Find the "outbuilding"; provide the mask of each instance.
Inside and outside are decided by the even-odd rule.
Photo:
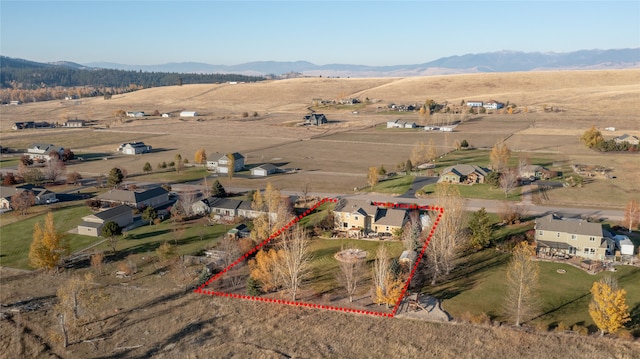
[[[183,111],[180,113],[180,117],[194,117],[198,116],[197,112],[193,111]]]
[[[272,174],[276,173],[278,169],[278,167],[272,164],[267,163],[251,169],[251,175],[254,176],[259,176],[263,177]]]

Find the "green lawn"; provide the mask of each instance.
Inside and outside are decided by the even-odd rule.
[[[414,180],[415,176],[398,176],[382,181],[380,181],[371,191],[370,187],[365,188],[366,191],[374,192],[379,193],[402,194],[408,191],[412,184]]]
[[[370,268],[375,258],[377,249],[381,245],[387,246],[390,258],[399,257],[403,250],[401,241],[378,241],[347,239],[314,239],[311,243],[311,249],[313,261],[313,269],[311,285],[316,293],[325,293],[334,290],[339,286],[337,282],[336,276],[339,270],[338,262],[333,256],[342,249],[351,247],[361,249],[367,251],[367,268]],[[371,273],[367,277],[367,284],[371,277]]]
[[[531,322],[554,326],[561,321],[570,326],[577,323],[588,326],[593,324],[588,312],[588,304],[591,297],[589,292],[593,283],[607,274],[617,278],[621,287],[627,290],[627,305],[637,314],[640,309],[640,288],[637,284],[640,280],[640,267],[620,266],[616,272],[603,272],[594,276],[570,265],[546,262],[540,262],[540,270],[538,294],[539,298],[539,316]],[[500,321],[505,321],[502,304],[506,293],[505,278],[509,255],[504,253],[497,252],[492,248],[465,256],[464,263],[456,270],[451,280],[433,287],[427,285],[423,290],[443,300],[443,308],[453,316],[458,317],[467,312],[476,315],[484,313]],[[560,274],[556,271],[563,268],[567,273]]]
[[[43,224],[46,212],[40,214],[17,222],[4,225],[0,228],[0,265],[10,267],[25,269],[31,269],[28,264],[28,258],[29,248],[33,238],[33,229],[36,222]],[[54,220],[58,230],[65,232],[76,227],[82,222],[81,217],[91,214],[88,208],[82,204],[78,203],[70,206],[58,208],[52,206]],[[67,234],[71,251],[76,251],[85,247],[97,241],[97,238],[70,234]],[[13,213],[7,213],[2,216],[10,215],[13,216]]]
[[[467,198],[472,198],[498,200],[520,201],[521,197],[521,192],[520,188],[515,188],[506,198],[503,190],[494,188],[487,184],[476,184],[472,185],[457,185],[458,188],[462,197]],[[425,186],[421,189],[426,195],[434,194],[437,184],[430,184]]]
[[[173,229],[173,225],[171,221],[166,221],[156,225],[146,225],[135,229],[128,232],[126,239],[120,237],[117,243],[117,248],[118,256],[123,257],[130,254],[137,254],[150,252],[155,256],[155,251],[162,243],[167,242],[173,245],[176,244]],[[211,247],[215,245],[219,237],[235,226],[233,225],[220,225],[208,226],[204,220],[192,223],[184,223],[182,233],[177,236],[177,253],[182,254],[197,254],[207,247]],[[106,242],[96,248],[109,252],[110,248]]]
[[[9,158],[4,158],[0,159],[0,168],[16,167],[18,165],[19,159],[18,157],[13,157]]]
[[[149,172],[151,173],[137,175],[134,177],[136,181],[148,181],[150,182],[161,181],[173,183],[181,183],[194,181],[203,179],[206,175],[207,176],[211,174],[203,167],[189,167],[180,173],[175,171],[157,172]]]

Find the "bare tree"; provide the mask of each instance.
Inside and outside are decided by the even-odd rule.
[[[460,195],[458,188],[455,185],[444,182],[437,185],[435,193],[435,205],[443,209],[442,216],[426,250],[427,257],[431,274],[431,284],[435,285],[442,275],[448,275],[455,266],[460,250],[464,247],[466,239],[465,228],[466,230],[466,203]],[[434,224],[437,217],[437,213],[432,214]]]
[[[376,258],[373,265],[373,278],[374,286],[377,291],[385,292],[388,281],[387,278],[391,276],[389,257],[387,249],[385,245],[380,245],[377,250],[376,254]]]
[[[180,207],[185,216],[185,217],[189,217],[193,214],[193,210],[192,206],[196,201],[197,197],[197,193],[194,191],[190,191],[181,193],[177,202],[176,205]]]
[[[223,236],[216,248],[224,253],[222,259],[222,265],[227,268],[242,255],[237,239],[227,236]],[[236,290],[243,281],[243,277],[239,275],[239,266],[243,265],[239,262],[231,271],[227,272],[223,278],[231,286],[233,290]]]
[[[518,174],[516,169],[510,168],[501,173],[499,180],[500,186],[505,194],[505,198],[517,187],[518,183]]]
[[[311,183],[309,179],[310,178],[306,178],[302,184],[300,190],[301,197],[304,205],[305,204],[306,204],[308,200],[308,196],[311,189]]]
[[[513,251],[511,259],[507,269],[507,296],[505,302],[505,310],[516,326],[520,326],[523,320],[525,320],[535,313],[536,307],[536,289],[538,281],[539,267],[538,262],[533,260],[533,256],[536,251],[525,241],[517,244]]]
[[[345,289],[349,297],[349,301],[353,303],[353,297],[356,292],[361,281],[363,280],[366,273],[364,264],[365,262],[364,258],[358,258],[356,254],[352,256],[348,256],[339,260],[339,266],[340,270],[337,274],[338,281]],[[352,250],[353,252],[358,251],[354,248],[346,249],[343,246],[341,252]]]
[[[43,171],[43,173],[46,179],[51,182],[56,182],[58,177],[65,173],[66,169],[64,163],[61,159],[54,157],[47,161]]]
[[[420,239],[422,230],[418,210],[414,210],[409,213],[409,220],[406,224],[402,232],[402,239],[405,250],[410,251],[415,251],[421,247]]]
[[[368,170],[367,179],[368,183],[370,187],[372,191],[373,189],[378,182],[379,180],[378,170],[375,166],[371,166]]]
[[[307,279],[311,272],[311,259],[309,247],[309,240],[307,235],[302,227],[297,226],[286,233],[281,240],[279,246],[282,253],[282,258],[277,266],[277,270],[280,274],[283,280],[283,287],[290,293],[292,301],[295,301],[298,290],[302,282]]]
[[[22,215],[26,215],[28,212],[30,207],[35,204],[35,196],[33,192],[28,190],[25,190],[12,196],[11,197],[11,208]]]
[[[638,227],[638,223],[640,222],[640,203],[635,199],[630,199],[625,208],[624,217],[624,223],[628,228],[630,234],[634,227]]]

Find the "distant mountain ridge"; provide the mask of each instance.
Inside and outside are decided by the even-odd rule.
[[[307,61],[280,62],[276,61],[261,61],[245,63],[237,65],[216,65],[194,62],[171,63],[155,65],[129,65],[113,63],[99,62],[83,64],[88,67],[157,72],[202,73],[231,73],[247,75],[279,75],[291,72],[296,72],[312,76],[341,76],[364,77],[415,76],[442,74],[496,72],[512,72],[561,69],[616,69],[640,67],[640,47],[631,49],[585,50],[565,53],[504,51],[485,53],[459,55],[441,58],[430,62],[419,64],[384,66],[372,66],[348,64],[337,64],[317,65]]]

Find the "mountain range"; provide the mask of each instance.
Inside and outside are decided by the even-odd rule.
[[[433,61],[420,64],[385,66],[372,66],[349,64],[338,64],[318,65],[305,61],[286,62],[268,61],[249,62],[237,65],[216,65],[194,62],[185,62],[154,65],[130,65],[101,62],[88,63],[80,66],[157,72],[202,73],[233,73],[247,75],[279,75],[295,72],[310,76],[341,77],[401,77],[446,74],[494,72],[511,72],[549,70],[596,69],[616,69],[640,67],[640,47],[631,49],[585,50],[565,53],[504,51],[445,57]]]
[[[446,57],[420,64],[384,66],[373,66],[350,64],[338,64],[318,65],[305,61],[284,62],[274,61],[262,61],[245,63],[237,65],[217,65],[195,62],[184,62],[153,65],[133,65],[105,62],[95,62],[83,64],[67,61],[42,63],[2,56],[1,67],[37,68],[58,66],[77,70],[92,69],[110,69],[151,72],[198,74],[236,74],[252,76],[274,75],[278,76],[290,73],[298,73],[308,76],[343,77],[402,77],[489,72],[513,72],[551,70],[617,69],[640,67],[640,47],[630,49],[584,50],[569,53],[503,51]]]

